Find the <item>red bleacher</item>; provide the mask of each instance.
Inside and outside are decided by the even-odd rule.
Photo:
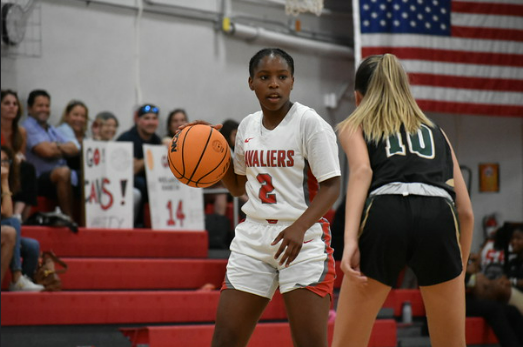
[[[69,264],[69,271],[62,275],[63,291],[50,293],[23,293],[2,291],[1,296],[1,326],[85,325],[116,324],[134,346],[147,343],[150,347],[173,346],[196,347],[209,346],[219,294],[219,290],[205,291],[198,290],[207,283],[219,289],[224,277],[226,259],[208,259],[208,244],[207,233],[203,231],[162,231],[147,229],[118,230],[80,228],[77,235],[65,228],[35,227],[23,226],[22,234],[39,240],[42,250],[52,250]],[[269,305],[256,329],[249,347],[275,345],[284,347],[292,345],[282,297],[278,293]],[[425,315],[419,290],[392,290],[383,306],[393,308],[395,316],[399,317],[402,303],[407,300],[411,301],[414,316]],[[396,324],[395,319],[378,319],[375,325],[369,346],[380,347],[392,347],[397,345]],[[467,341],[474,344],[491,343],[495,341],[492,332],[482,319],[467,319]],[[341,283],[341,272],[338,268],[337,288]],[[329,338],[333,337],[331,324]],[[141,326],[127,328],[131,324]],[[2,287],[7,286],[7,278]]]
[[[195,325],[190,327],[175,326],[159,327],[151,326],[140,328],[124,328],[120,329],[124,335],[128,337],[134,347],[147,344],[151,347],[170,347],[174,346],[195,347],[206,347],[210,346],[213,330],[213,325]],[[287,323],[260,323],[256,328],[249,342],[249,347],[264,347],[268,346],[289,347],[293,347],[289,324]],[[377,320],[374,326],[368,347],[391,346],[397,346],[396,335],[396,322],[392,319]],[[329,345],[332,339],[334,323],[329,323]]]

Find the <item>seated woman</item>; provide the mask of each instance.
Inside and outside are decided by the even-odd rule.
[[[22,116],[22,107],[16,92],[7,89],[1,91],[1,145],[9,148],[14,152],[15,156],[14,160],[19,164],[20,170],[19,169],[20,181],[25,182],[20,190],[12,197],[14,205],[13,215],[23,222],[29,217],[32,207],[37,205],[37,188],[36,171],[34,166],[26,160],[25,156],[27,139],[27,135],[26,130],[18,124]]]
[[[81,167],[81,158],[82,154],[81,149],[81,145],[86,135],[88,120],[88,107],[81,101],[73,100],[68,103],[63,112],[62,117],[56,129],[69,141],[74,143],[80,151],[76,156],[66,158],[67,164],[71,170],[77,171],[78,177],[80,177]]]
[[[40,291],[44,290],[44,286],[33,283],[31,279],[35,272],[37,267],[39,254],[40,250],[38,241],[33,239],[21,237],[21,226],[20,222],[17,218],[13,218],[13,211],[12,194],[17,191],[20,185],[18,173],[18,166],[14,158],[14,152],[7,147],[1,146],[1,189],[2,193],[1,212],[1,223],[2,227],[6,226],[15,229],[16,235],[10,264],[12,275],[12,281],[9,287],[10,291]],[[21,258],[25,261],[22,267]]]

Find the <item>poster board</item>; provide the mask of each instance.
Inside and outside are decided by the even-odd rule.
[[[152,229],[159,229],[197,231],[205,230],[204,221],[204,210],[203,189],[190,187],[179,182],[173,175],[169,167],[167,157],[167,148],[163,145],[144,145],[144,154]]]
[[[86,226],[88,228],[110,228],[114,229],[133,228],[134,221],[133,204],[133,148],[131,142],[109,142],[90,140],[83,140],[83,168]]]

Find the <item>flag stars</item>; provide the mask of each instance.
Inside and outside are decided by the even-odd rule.
[[[375,33],[391,32],[394,33],[408,33],[425,35],[449,35],[450,23],[450,6],[451,0],[363,0],[359,0],[361,12],[361,26],[362,32]]]

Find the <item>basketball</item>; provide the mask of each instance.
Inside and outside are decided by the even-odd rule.
[[[227,141],[219,131],[208,125],[201,124],[197,124],[185,128],[173,137],[168,153],[169,166],[173,174],[180,182],[189,186],[203,188],[211,186],[219,182],[226,172],[230,164],[230,150]]]

